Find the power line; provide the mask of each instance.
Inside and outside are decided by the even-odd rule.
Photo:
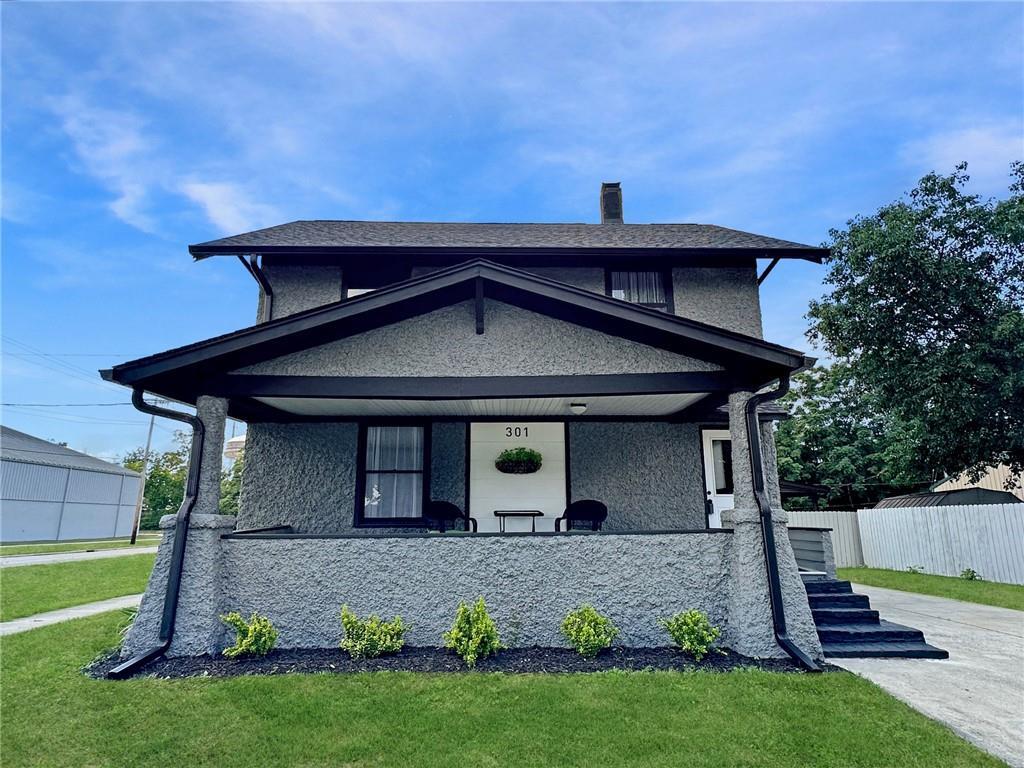
[[[132,402],[125,402],[111,403],[106,403],[0,403],[0,406],[7,407],[93,407],[116,406],[131,406]]]

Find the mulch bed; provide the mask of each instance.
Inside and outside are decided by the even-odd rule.
[[[464,673],[468,671],[462,660],[449,650],[433,647],[407,647],[397,654],[373,659],[353,660],[341,649],[276,649],[264,657],[233,659],[211,656],[158,658],[137,671],[135,675],[168,678],[204,676],[219,677],[295,673],[351,673],[381,671],[404,671],[438,673]],[[479,672],[528,673],[583,673],[619,670],[727,671],[739,668],[753,668],[785,672],[799,672],[800,668],[792,661],[778,659],[760,660],[740,655],[726,649],[722,652],[713,652],[699,662],[673,648],[611,648],[590,661],[568,648],[533,647],[502,650],[495,656],[479,660],[475,669]],[[91,676],[101,678],[119,662],[114,656],[92,663],[85,671]]]

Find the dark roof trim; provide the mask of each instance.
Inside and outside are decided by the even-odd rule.
[[[486,297],[515,304],[529,304],[529,309],[663,348],[678,347],[681,343],[696,344],[717,354],[743,358],[779,372],[797,370],[814,361],[798,351],[702,323],[634,305],[505,266],[478,259],[359,296],[126,363],[102,373],[107,380],[134,386],[154,377],[170,375],[191,365],[224,363],[221,372],[240,366],[239,359],[245,356],[266,359],[386,325],[475,296],[476,279],[484,281]],[[257,347],[272,347],[272,353],[258,357]],[[301,343],[289,343],[298,335],[302,336]]]
[[[711,256],[720,257],[736,256],[771,259],[794,258],[820,263],[830,253],[827,248],[807,247],[764,248],[718,247],[551,247],[544,248],[483,246],[461,247],[418,246],[322,246],[218,245],[195,244],[189,246],[189,252],[197,261],[213,256],[268,255],[360,257],[384,255],[418,257],[430,256],[450,258],[469,258],[535,257],[541,259],[562,256],[605,258],[650,259],[686,258]]]

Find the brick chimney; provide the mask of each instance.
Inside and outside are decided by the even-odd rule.
[[[619,182],[606,182],[601,185],[600,201],[601,213],[601,224],[623,224],[622,195],[621,187]]]

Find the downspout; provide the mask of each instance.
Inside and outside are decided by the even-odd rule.
[[[190,516],[198,496],[200,468],[204,441],[204,425],[197,416],[149,404],[144,401],[142,388],[134,388],[131,401],[137,410],[150,415],[160,416],[182,422],[192,427],[192,436],[190,458],[184,498],[176,516],[170,566],[164,599],[158,644],[115,667],[107,673],[107,677],[114,679],[127,677],[142,665],[166,652],[173,638]]]
[[[759,512],[767,575],[774,634],[777,642],[790,656],[808,671],[821,672],[820,667],[802,650],[792,640],[788,635],[778,567],[771,503],[766,491],[765,485],[759,421],[757,410],[761,404],[777,400],[786,394],[790,387],[790,378],[788,372],[782,376],[776,389],[751,396],[745,404],[745,424],[750,455],[752,480],[755,502]]]
[[[257,255],[250,255],[248,262],[242,254],[236,254],[238,259],[250,274],[256,281],[264,294],[264,304],[262,310],[261,322],[267,322],[273,318],[273,300],[274,296],[272,287],[265,273],[262,269],[257,259]]]

